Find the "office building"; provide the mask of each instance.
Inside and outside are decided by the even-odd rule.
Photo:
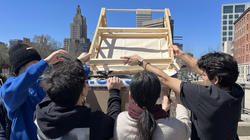
[[[136,27],[143,27],[142,23],[145,21],[153,20],[152,19],[152,13],[149,9],[149,11],[143,11],[139,9],[136,11]]]
[[[249,6],[250,8],[250,2],[248,3],[241,3],[227,4],[223,4],[221,10],[222,11],[221,16],[221,51],[224,51],[224,43],[227,41],[233,41],[234,37],[234,24],[233,24],[241,15]]]
[[[35,36],[35,37],[33,42],[39,44],[43,45],[47,45],[48,41],[46,37],[47,36],[42,35],[40,36]]]
[[[150,20],[144,21],[142,23],[142,27],[153,28],[163,28],[164,26],[164,18],[159,18],[157,19]]]
[[[70,52],[76,55],[82,52],[88,52],[90,45],[90,41],[87,37],[87,30],[86,17],[82,16],[81,11],[81,9],[79,5],[78,6],[76,10],[76,13],[73,19],[73,23],[70,24],[70,38],[65,38],[64,41],[64,48]]]

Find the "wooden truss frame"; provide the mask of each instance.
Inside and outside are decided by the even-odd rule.
[[[96,71],[96,66],[105,65],[116,65],[123,64],[124,60],[122,59],[98,58],[98,56],[100,49],[101,44],[103,39],[108,38],[164,38],[166,39],[168,43],[168,47],[169,57],[167,58],[157,58],[147,59],[147,62],[149,62],[153,65],[171,65],[175,62],[174,61],[173,51],[171,51],[170,46],[173,42],[172,40],[172,36],[170,22],[171,17],[169,9],[158,10],[146,9],[108,9],[102,8],[94,36],[92,42],[89,52],[90,53],[92,54],[90,61],[88,63],[91,67],[91,71]],[[136,11],[145,11],[160,12],[164,12],[164,27],[162,28],[137,28],[107,27],[107,22],[106,11],[127,11],[125,12],[131,11],[135,12]],[[124,66],[124,70],[128,71],[129,67]],[[135,72],[130,71],[129,74],[130,74]]]

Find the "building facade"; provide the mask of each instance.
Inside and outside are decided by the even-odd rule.
[[[249,6],[250,8],[250,2],[248,3],[243,3],[227,4],[223,4],[221,10],[222,11],[221,16],[221,51],[223,52],[225,51],[224,46],[226,41],[233,41],[234,37],[234,24],[233,24],[241,15]]]
[[[35,43],[37,43],[43,45],[47,45],[48,41],[46,36],[42,35],[38,36],[35,36],[34,40],[32,41]]]
[[[73,23],[70,24],[70,38],[65,38],[64,41],[64,48],[72,54],[77,55],[82,52],[88,52],[90,45],[90,41],[87,37],[87,30],[86,17],[82,16],[81,11],[81,9],[79,5],[78,6],[76,10],[76,13],[73,19]]]
[[[235,26],[235,31],[234,29],[235,34],[234,43],[234,51],[235,55],[234,56],[238,63],[239,67],[240,74],[240,78],[243,80],[247,80],[246,78],[249,73],[250,75],[250,28],[250,7],[246,10],[245,10],[243,14],[236,20],[234,24]]]
[[[141,11],[139,8],[136,12],[136,27],[143,27],[142,23],[145,21],[153,20],[152,19],[152,13],[149,9],[149,11]]]
[[[234,56],[234,41],[225,41],[224,44],[224,48],[223,52],[231,55]]]
[[[17,39],[15,39],[9,40],[9,47],[11,47],[19,43],[23,43],[29,45],[31,44],[31,42],[29,38],[23,37],[23,40]]]
[[[163,28],[164,26],[164,18],[157,18],[159,19],[147,20],[142,22],[142,27],[151,28]]]

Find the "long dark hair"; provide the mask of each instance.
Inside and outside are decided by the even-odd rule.
[[[149,111],[149,110],[156,102],[160,95],[161,89],[160,81],[159,80],[157,76],[151,72],[145,70],[136,74],[131,81],[130,88],[131,95],[136,104],[144,110],[142,114],[140,116],[137,123],[138,133],[137,140],[151,140],[154,131],[156,127],[156,122],[153,116]]]

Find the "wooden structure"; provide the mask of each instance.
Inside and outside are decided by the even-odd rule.
[[[132,66],[124,65],[124,60],[119,58],[122,56],[130,56],[136,54],[142,56],[145,60],[153,65],[157,66],[167,72],[170,70],[173,70],[177,68],[174,62],[173,50],[172,52],[169,46],[173,43],[170,22],[170,17],[171,17],[169,9],[160,10],[142,9],[108,9],[102,8],[96,29],[89,52],[92,54],[91,58],[88,64],[91,68],[92,71],[110,71],[116,74],[132,74],[143,69],[138,66]],[[107,11],[114,12],[119,11],[130,12],[141,11],[164,12],[164,28],[139,28],[107,27],[107,18],[106,13]]]

